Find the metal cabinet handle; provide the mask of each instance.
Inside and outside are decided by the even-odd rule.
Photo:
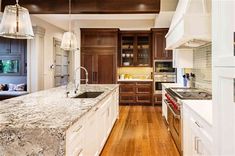
[[[93,78],[93,81],[97,81],[97,72],[93,72],[92,74]]]
[[[201,139],[199,137],[195,136],[194,139],[194,150],[195,150],[197,154],[202,154],[199,150],[199,144],[201,141]]]
[[[77,129],[72,132],[76,132],[76,133],[80,131],[81,130],[83,126],[81,124],[78,129]]]
[[[199,128],[203,128],[202,127],[196,120],[195,123]]]
[[[197,151],[198,150],[197,141],[198,137],[194,137],[194,150]]]
[[[176,118],[180,119],[180,115],[177,115],[174,111],[170,106],[168,101],[165,99],[164,101],[169,109],[170,109],[174,116]]]

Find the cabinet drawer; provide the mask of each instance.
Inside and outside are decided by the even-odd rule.
[[[66,155],[73,156],[77,156],[81,154],[83,150],[83,145],[84,129],[83,131],[84,127],[84,123],[83,123],[82,119],[76,123],[71,127],[67,130],[66,135]]]
[[[141,85],[143,86],[139,85],[136,87],[136,91],[137,95],[139,93],[143,94],[142,93],[150,94],[152,91],[152,87],[148,85]]]
[[[155,95],[154,96],[154,103],[159,104],[163,103],[162,102],[162,94],[157,94]]]
[[[151,103],[152,99],[152,96],[150,95],[137,95],[136,98],[136,102],[139,103]]]
[[[135,95],[133,94],[120,94],[120,100],[119,98],[120,102],[121,103],[125,103],[126,104],[131,103],[135,103],[136,99],[135,101]]]
[[[127,83],[125,84],[120,84],[120,93],[135,93],[135,84],[133,83],[134,84],[130,83],[131,84]]]

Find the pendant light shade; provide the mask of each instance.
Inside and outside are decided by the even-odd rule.
[[[16,5],[9,5],[5,7],[2,20],[0,26],[0,36],[8,38],[21,39],[32,39],[34,36],[33,29],[32,31],[32,26],[28,10],[26,8],[22,7],[18,4],[18,1],[16,1]]]
[[[63,36],[61,46],[62,49],[68,51],[73,51],[78,49],[78,45],[77,40],[75,35],[71,30],[71,0],[69,0],[69,31],[64,33]]]
[[[63,35],[61,46],[62,49],[68,51],[73,50],[77,50],[77,40],[75,34],[71,32],[65,32]]]

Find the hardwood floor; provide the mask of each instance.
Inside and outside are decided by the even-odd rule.
[[[177,149],[171,137],[170,132],[168,132],[162,117],[161,112],[161,107],[143,106],[120,106],[120,118],[116,123],[108,140],[100,156],[179,156]]]

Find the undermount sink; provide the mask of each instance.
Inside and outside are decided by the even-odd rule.
[[[102,94],[103,93],[105,92],[85,92],[81,94],[78,94],[80,95],[73,97],[76,98],[95,98]]]

